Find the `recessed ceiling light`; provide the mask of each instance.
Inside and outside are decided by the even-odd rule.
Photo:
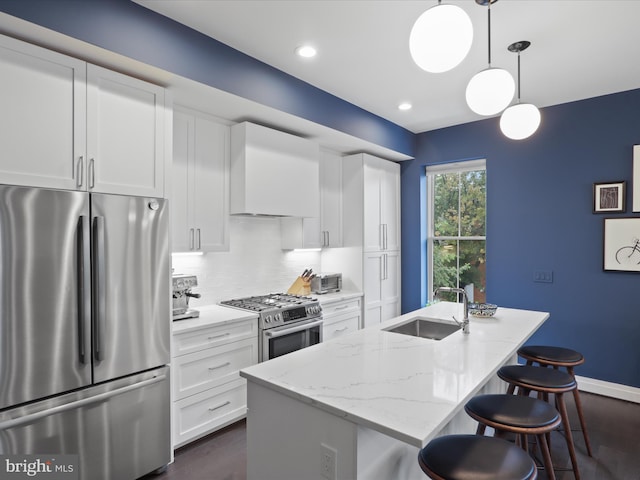
[[[296,54],[300,56],[305,58],[309,58],[314,57],[317,53],[316,49],[313,47],[309,45],[304,45],[299,47],[295,50]]]
[[[412,108],[412,104],[407,102],[403,102],[398,105],[398,109],[404,111],[409,110]]]

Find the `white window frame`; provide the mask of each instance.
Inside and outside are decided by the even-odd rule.
[[[426,166],[427,198],[427,278],[428,300],[430,303],[433,299],[433,255],[434,233],[434,218],[433,214],[435,199],[434,190],[435,186],[434,177],[439,174],[454,173],[458,173],[470,171],[485,170],[486,175],[486,159],[446,163]],[[474,236],[464,237],[465,240],[484,240],[486,243],[486,235],[484,236]],[[462,238],[459,236],[446,236],[438,237],[439,240],[459,240]],[[459,254],[457,257],[459,262]],[[457,265],[458,270],[460,265]]]

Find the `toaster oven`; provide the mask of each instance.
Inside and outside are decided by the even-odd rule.
[[[311,291],[316,294],[323,294],[340,291],[342,288],[342,273],[324,273],[317,275],[311,279]]]

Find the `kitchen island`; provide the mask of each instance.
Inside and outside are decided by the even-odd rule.
[[[461,304],[441,302],[364,330],[241,370],[240,374],[248,380],[247,453],[247,475],[249,480],[395,479],[425,479],[417,464],[417,451],[436,436],[452,433],[474,433],[476,424],[464,413],[463,405],[475,394],[503,392],[507,386],[494,375],[502,365],[516,362],[516,350],[549,318],[549,313],[500,308],[494,317],[484,318],[471,317],[470,335],[458,331],[439,341],[385,331],[390,327],[421,316],[451,322],[451,315],[462,318]]]

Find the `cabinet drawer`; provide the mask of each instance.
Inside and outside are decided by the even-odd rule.
[[[173,335],[173,344],[172,355],[175,357],[207,348],[232,342],[247,338],[253,338],[257,339],[257,332],[258,322],[257,318],[248,320],[209,326],[205,328],[190,331]]]
[[[246,412],[246,380],[239,379],[231,383],[196,394],[174,403],[174,447],[180,446],[226,425],[245,416]]]
[[[357,331],[359,327],[361,314],[359,310],[355,312],[347,312],[343,314],[337,315],[334,318],[330,323],[324,323],[323,328],[323,342],[343,336],[351,332]]]
[[[327,304],[322,304],[323,312],[323,316],[325,323],[330,322],[334,314],[336,315],[341,314],[347,311],[360,310],[361,308],[361,297],[351,299],[342,301],[334,302]]]
[[[257,363],[258,355],[257,351],[258,347],[256,337],[227,344],[180,356],[173,359],[174,391],[174,399],[182,399],[186,397],[239,378],[238,370]]]

